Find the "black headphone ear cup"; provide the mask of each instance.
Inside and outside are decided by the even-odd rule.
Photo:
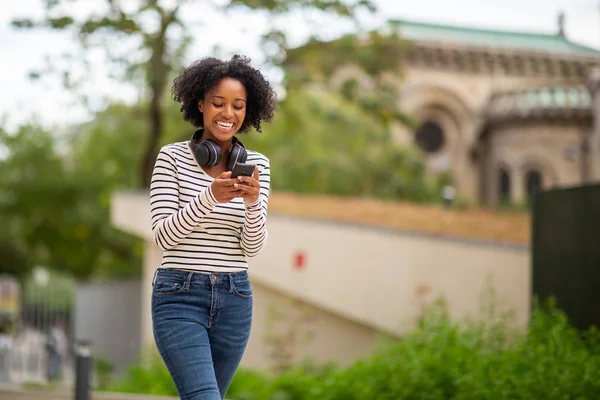
[[[200,141],[200,144],[195,143],[203,134],[202,130],[198,130],[194,132],[190,141],[190,146],[194,157],[199,166],[207,165],[210,160],[210,154],[209,149],[205,146],[203,144],[204,141]]]
[[[245,163],[247,158],[247,154],[246,150],[244,146],[238,143],[234,143],[228,159],[227,165],[227,169],[232,170],[236,163]]]
[[[209,158],[209,154],[206,148],[201,144],[199,145],[193,144],[193,153],[195,158],[197,162],[200,166],[207,165]]]
[[[205,147],[207,155],[207,160],[205,165],[214,166],[220,162],[221,158],[221,150],[217,143],[209,139],[207,139],[202,141],[201,145]]]

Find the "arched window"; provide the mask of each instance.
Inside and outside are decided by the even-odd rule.
[[[511,202],[511,180],[510,173],[504,168],[500,168],[499,173],[498,185],[498,189],[499,203],[502,204],[507,204]]]
[[[420,148],[427,153],[434,153],[440,150],[444,146],[445,140],[443,129],[439,123],[434,121],[425,121],[418,129],[415,135],[415,141]]]
[[[540,190],[543,186],[543,176],[538,170],[532,169],[526,172],[525,177],[525,183],[528,200],[531,200],[532,196]]]

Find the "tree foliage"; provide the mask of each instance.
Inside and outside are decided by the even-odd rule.
[[[40,21],[24,18],[13,21],[13,26],[26,29],[47,28],[54,30],[69,30],[78,38],[84,51],[100,46],[105,50],[109,60],[121,69],[117,79],[142,75],[150,101],[147,113],[148,134],[143,143],[145,147],[140,165],[140,184],[145,187],[149,186],[153,165],[165,130],[163,118],[163,98],[171,71],[179,69],[190,40],[186,25],[181,20],[187,6],[197,3],[222,13],[232,8],[243,7],[253,10],[264,10],[276,17],[297,10],[306,12],[319,11],[328,14],[353,17],[358,9],[376,10],[370,0],[303,0],[299,2],[294,0],[232,0],[214,4],[209,0],[194,0],[171,2],[162,2],[158,0],[146,0],[135,2],[121,2],[113,0],[105,0],[104,12],[93,13],[83,20],[76,19],[73,15],[73,5],[80,5],[89,0],[45,0],[45,17]],[[286,33],[272,26],[263,38],[263,47],[274,49],[268,57],[274,64],[282,61],[281,55],[286,44]],[[64,71],[60,71],[64,78],[65,86],[75,89],[77,82],[73,82],[70,64]],[[122,44],[125,40],[138,45],[138,51],[132,51],[125,46],[115,46],[115,42]],[[170,34],[177,27],[182,33],[176,40]],[[126,49],[122,54],[115,53],[117,48]],[[143,23],[153,19],[159,23]],[[88,77],[83,75],[80,79],[84,80]]]
[[[345,196],[366,196],[424,202],[438,199],[439,183],[427,176],[425,166],[418,150],[408,147],[400,147],[394,144],[389,130],[381,120],[365,111],[358,105],[337,94],[321,89],[307,88],[291,91],[283,102],[273,123],[264,127],[264,135],[252,135],[242,138],[247,147],[262,152],[270,157],[272,173],[272,185],[275,190],[303,193],[324,193]]]
[[[410,43],[394,32],[386,33],[372,31],[365,35],[349,34],[335,40],[325,42],[314,39],[301,46],[287,51],[287,57],[284,64],[286,72],[286,82],[290,90],[318,82],[326,87],[333,88],[348,100],[358,105],[362,110],[378,119],[388,128],[394,123],[398,122],[408,127],[415,128],[415,121],[397,108],[399,98],[397,88],[402,75],[401,64],[402,57],[410,48]],[[339,79],[336,75],[345,67],[352,67],[356,73]]]
[[[88,123],[72,127],[62,134],[52,134],[38,126],[24,126],[12,135],[1,132],[7,156],[0,160],[0,215],[6,228],[0,235],[0,271],[27,270],[36,264],[73,274],[79,278],[132,275],[140,272],[141,241],[112,228],[109,216],[111,195],[116,191],[148,186],[157,150],[165,143],[189,139],[193,128],[182,120],[177,104],[168,100],[168,81],[183,65],[184,55],[190,42],[182,16],[186,6],[204,1],[195,0],[164,3],[148,0],[128,3],[104,0],[105,10],[80,21],[73,16],[69,4],[81,5],[83,0],[45,0],[45,17],[39,21],[22,19],[12,24],[22,28],[43,28],[73,32],[84,50],[80,61],[89,62],[84,55],[98,48],[103,49],[117,72],[115,78],[143,81],[145,89],[141,100],[133,106],[112,102]],[[394,146],[390,127],[396,120],[409,125],[410,120],[397,110],[396,88],[385,76],[386,72],[394,72],[406,45],[396,37],[372,34],[367,44],[354,35],[326,44],[312,41],[302,48],[288,50],[285,33],[271,26],[262,40],[273,51],[266,54],[269,62],[283,64],[287,75],[287,95],[272,125],[265,126],[265,135],[250,134],[241,138],[248,147],[263,152],[271,159],[273,190],[303,193],[326,193],[348,196],[370,196],[420,201],[437,198],[439,183],[428,178],[418,150]],[[352,17],[360,7],[373,8],[368,0],[230,0],[215,6],[220,13],[239,7],[266,11],[273,16],[284,15],[302,9]],[[363,82],[347,80],[334,92],[327,84],[317,87],[308,84],[335,76],[336,65],[355,63],[376,84],[365,91]],[[65,72],[65,86],[76,93],[78,85],[68,66]],[[116,54],[115,41],[136,45],[135,51]],[[169,31],[178,26],[182,33],[174,38]],[[158,23],[145,24],[150,19]]]
[[[119,276],[136,274],[140,272],[139,243],[136,248],[137,240],[118,231],[110,226],[108,203],[110,187],[104,178],[106,174],[94,168],[80,168],[80,164],[70,153],[64,154],[66,142],[60,141],[48,131],[36,126],[24,126],[12,135],[0,130],[0,140],[7,155],[0,163],[0,218],[3,224],[2,237],[0,248],[0,271],[22,275],[29,271],[32,266],[39,265],[70,273],[77,278],[84,279],[94,274],[109,274]],[[80,153],[82,158],[99,150],[95,142]]]

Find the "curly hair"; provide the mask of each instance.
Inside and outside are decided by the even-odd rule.
[[[180,103],[180,110],[183,114],[183,119],[198,127],[203,127],[203,114],[198,108],[198,101],[204,99],[205,94],[218,84],[225,77],[235,78],[241,82],[246,89],[247,95],[246,116],[239,130],[240,133],[247,132],[252,127],[261,132],[261,121],[271,122],[277,103],[275,93],[267,80],[258,69],[251,66],[249,58],[235,54],[229,61],[222,61],[213,57],[208,57],[198,60],[184,70],[182,74],[175,79],[171,92],[174,100]]]

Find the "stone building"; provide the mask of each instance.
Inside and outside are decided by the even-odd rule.
[[[540,187],[573,185],[600,178],[593,161],[598,162],[598,136],[593,134],[592,101],[587,81],[593,69],[600,61],[600,51],[569,41],[560,25],[556,34],[546,34],[476,29],[397,20],[390,21],[385,31],[396,33],[411,44],[410,49],[402,58],[400,69],[402,77],[397,80],[401,110],[415,118],[420,125],[415,132],[398,125],[395,129],[395,137],[399,143],[416,142],[425,153],[429,170],[433,172],[449,172],[460,197],[489,205],[504,203],[525,203],[528,194]],[[340,65],[330,83],[339,87],[349,79],[365,81],[371,79],[354,65]]]

